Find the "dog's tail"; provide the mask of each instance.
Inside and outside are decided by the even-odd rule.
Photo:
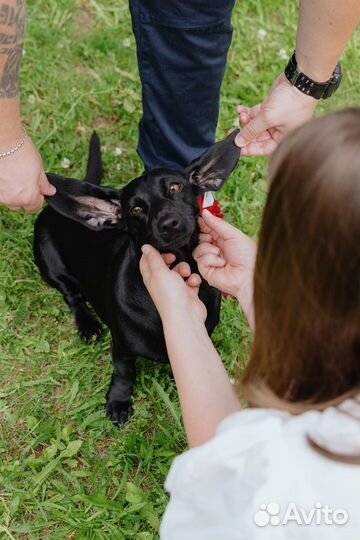
[[[84,181],[94,185],[100,185],[103,177],[103,168],[101,154],[101,149],[100,140],[96,132],[94,131],[91,137],[89,147],[89,155],[88,159],[86,175]]]

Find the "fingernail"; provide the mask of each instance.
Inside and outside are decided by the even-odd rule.
[[[235,143],[238,147],[242,148],[240,147],[246,146],[247,143],[246,142],[240,135],[235,138]]]
[[[149,252],[150,246],[146,244],[144,244],[141,248],[141,250],[143,254],[147,254]]]

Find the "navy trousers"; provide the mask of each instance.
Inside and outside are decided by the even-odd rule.
[[[165,167],[180,169],[197,157],[214,142],[219,112],[220,89],[225,70],[228,50],[230,46],[232,36],[231,15],[235,0],[129,0],[133,29],[136,40],[139,71],[142,84],[143,116],[139,126],[138,152],[144,163],[146,169]]]

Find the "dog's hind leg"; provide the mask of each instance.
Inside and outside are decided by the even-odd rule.
[[[114,370],[112,376],[110,384],[106,397],[106,412],[114,424],[121,428],[131,416],[133,411],[132,406],[132,395],[133,387],[136,377],[136,367],[135,362],[136,358],[133,356],[125,356],[121,350],[119,344],[113,342],[112,352],[113,366]]]
[[[42,250],[38,250],[38,242],[36,242],[34,247],[35,261],[45,282],[62,293],[65,301],[69,306],[74,316],[76,328],[81,339],[86,342],[90,342],[94,339],[98,339],[102,334],[102,329],[98,321],[91,312],[86,304],[86,300],[79,287],[75,278],[71,276],[53,242],[49,238]]]

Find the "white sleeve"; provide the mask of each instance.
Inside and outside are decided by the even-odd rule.
[[[286,413],[276,413],[259,409],[250,409],[233,414],[221,424],[216,436],[203,446],[190,450],[175,459],[170,470],[165,486],[170,495],[170,502],[166,510],[161,527],[161,540],[249,540],[247,532],[252,525],[249,521],[254,497],[265,481],[266,475],[266,452],[263,451],[267,443],[281,428]]]

